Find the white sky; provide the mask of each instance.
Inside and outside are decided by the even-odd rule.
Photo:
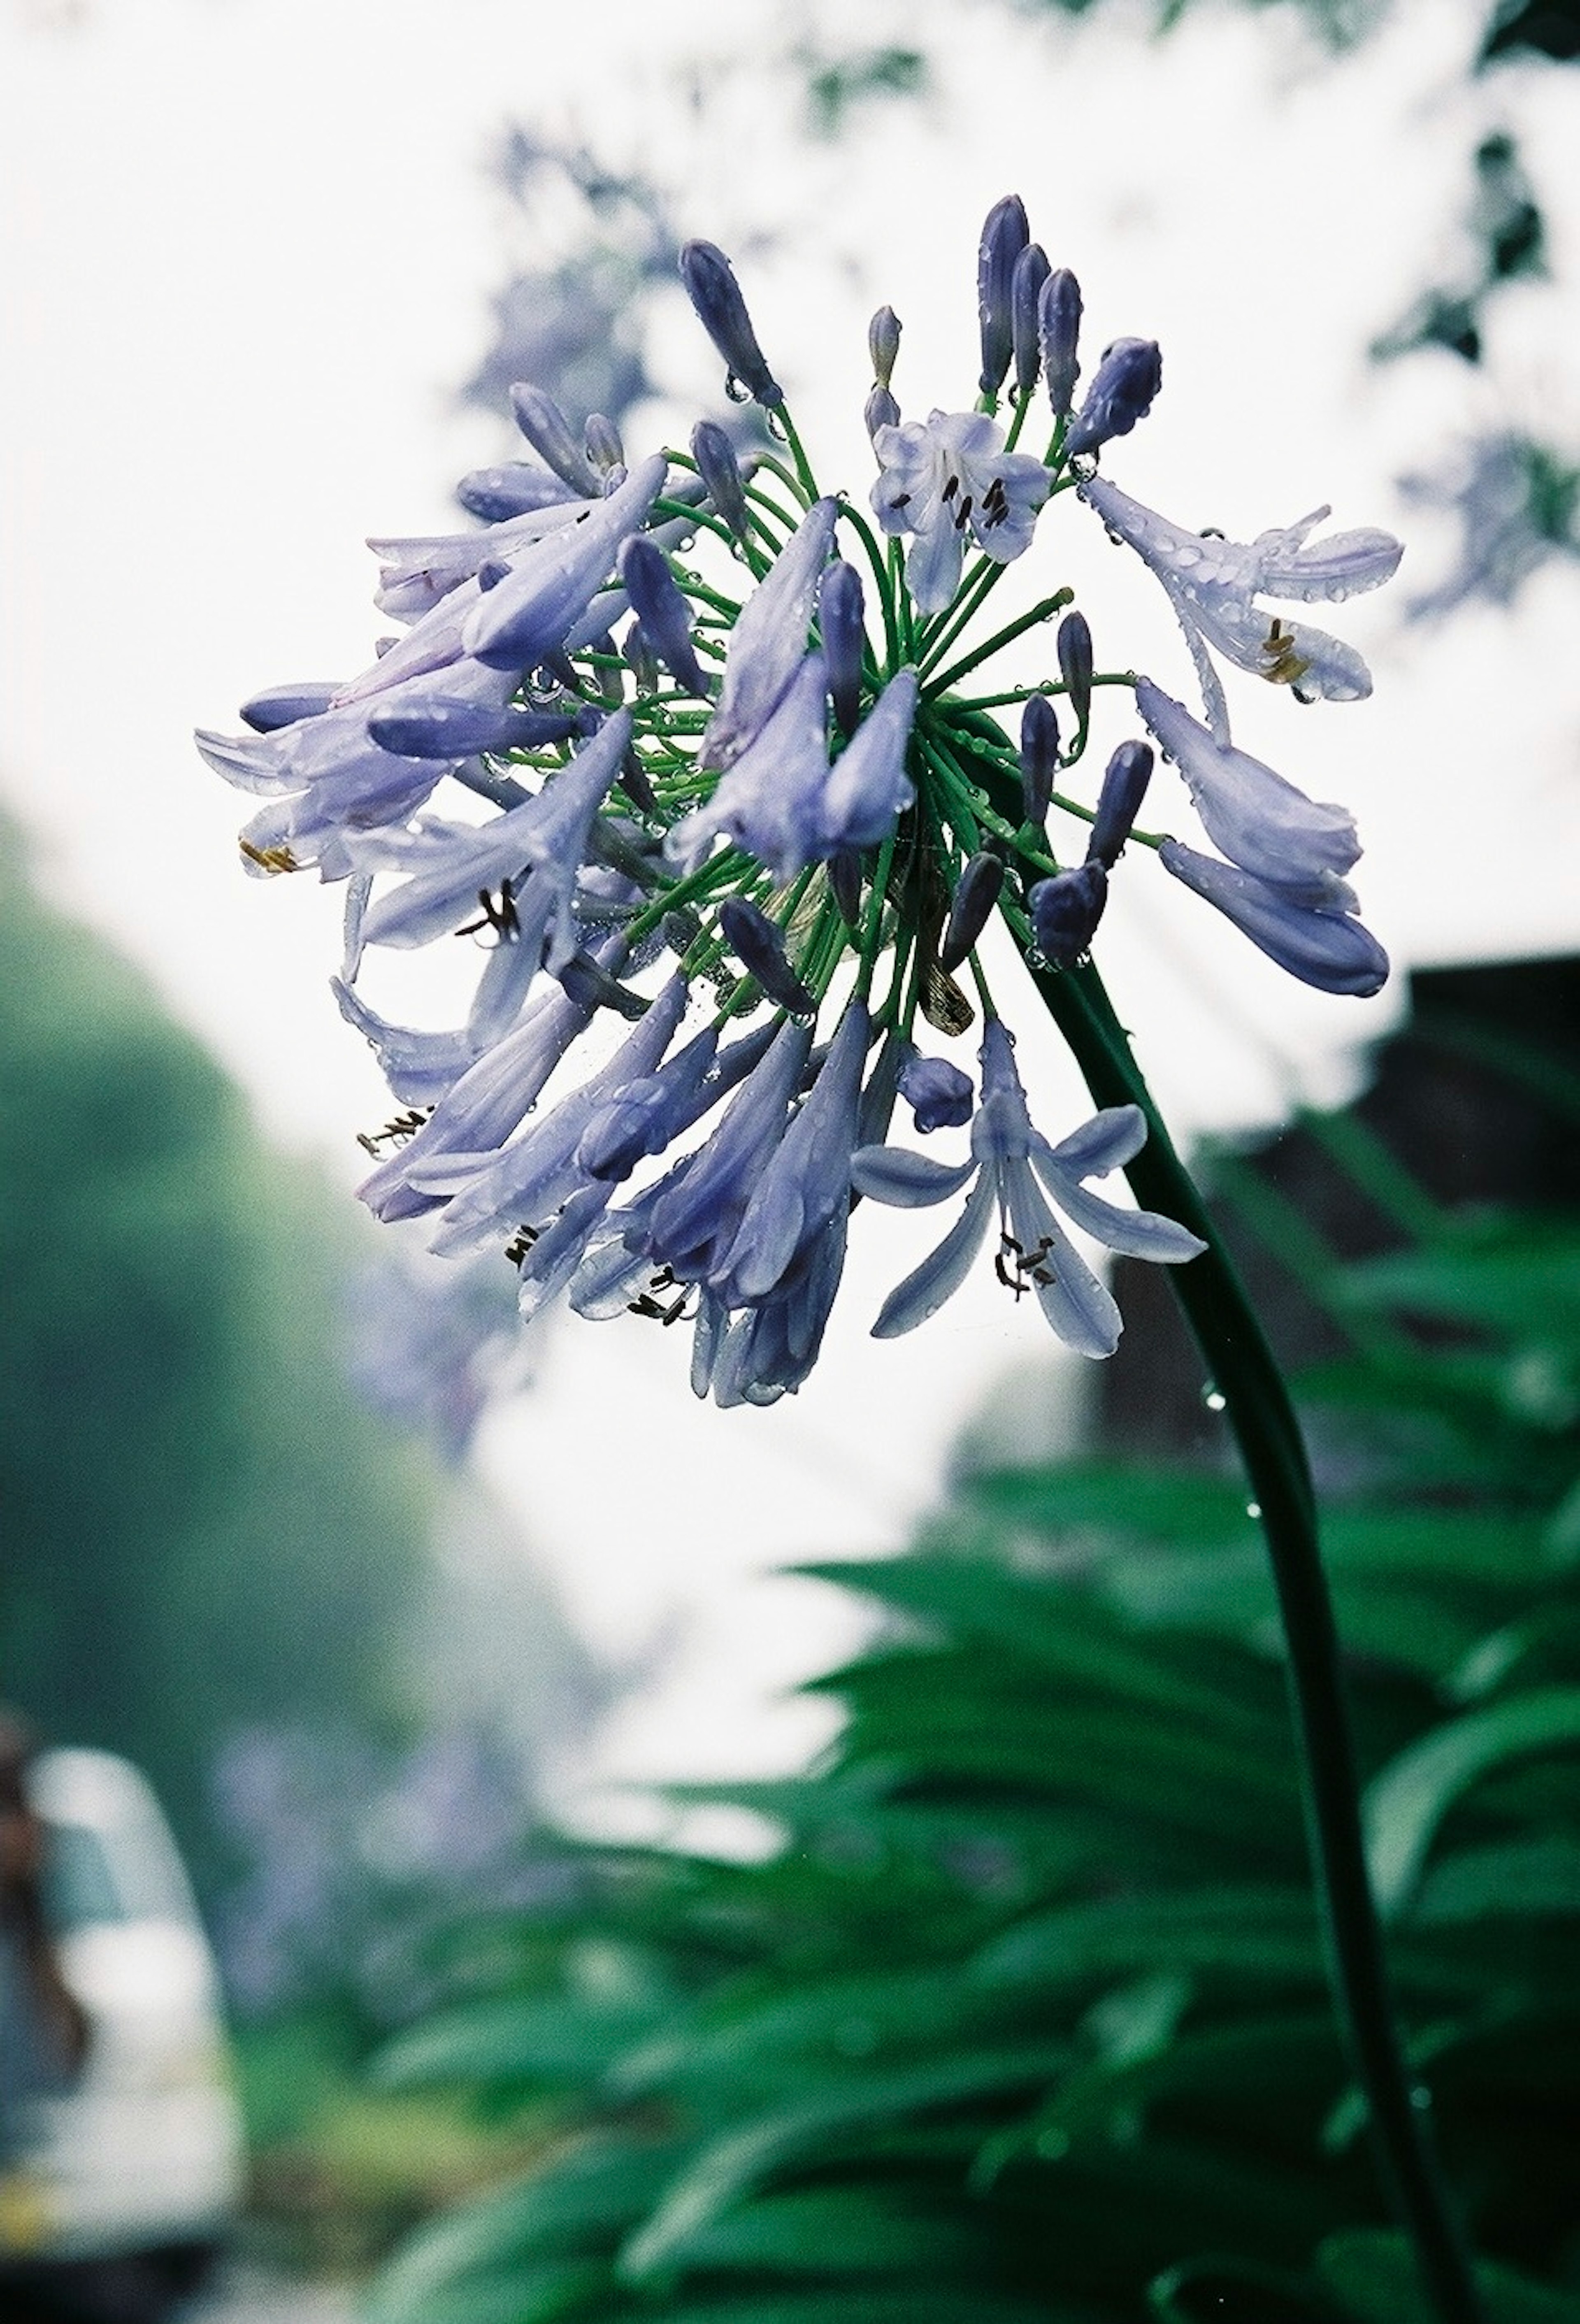
[[[757,327],[828,479],[864,486],[865,315],[887,298],[906,321],[897,389],[909,410],[968,402],[975,371],[973,252],[984,208],[1016,187],[1052,257],[1082,277],[1092,346],[1126,330],[1162,340],[1167,385],[1150,420],[1107,461],[1117,481],[1182,521],[1244,536],[1332,499],[1337,523],[1391,522],[1410,537],[1407,577],[1419,588],[1448,550],[1391,484],[1462,429],[1506,417],[1573,441],[1576,186],[1569,75],[1520,69],[1468,93],[1462,69],[1484,10],[1413,0],[1358,57],[1325,61],[1288,12],[1196,13],[1162,45],[1121,7],[1050,24],[968,0],[727,10],[689,0],[609,0],[562,41],[551,11],[485,0],[86,0],[73,7],[14,4],[0,18],[5,608],[0,784],[31,828],[46,885],[132,954],[249,1089],[266,1133],[355,1182],[354,1131],[385,1112],[376,1072],[328,1002],[338,900],[307,881],[246,881],[233,846],[246,805],[199,765],[188,738],[264,683],[362,667],[377,631],[365,533],[446,527],[453,476],[511,446],[452,395],[487,343],[487,299],[504,275],[507,220],[485,159],[506,121],[581,139],[670,187],[679,221],[742,255]],[[591,1637],[630,1655],[679,1628],[679,1657],[609,1739],[603,1764],[708,1772],[781,1762],[818,1730],[811,1707],[763,1708],[768,1694],[842,1643],[827,1592],[755,1577],[788,1557],[892,1545],[935,1490],[951,1430],[1047,1339],[984,1280],[910,1342],[872,1343],[864,1321],[919,1250],[914,1220],[860,1218],[852,1277],[814,1382],[774,1412],[720,1416],[691,1402],[677,1337],[636,1326],[561,1327],[535,1393],[489,1425],[484,1451]],[[1238,740],[1361,817],[1365,915],[1402,965],[1572,947],[1580,938],[1573,577],[1552,572],[1529,587],[1514,621],[1479,612],[1423,637],[1383,597],[1342,607],[1332,623],[1372,658],[1374,701],[1307,712],[1243,678],[1232,693]],[[1185,1129],[1272,1119],[1288,1093],[1339,1094],[1394,1009],[1307,993],[1147,865],[1117,884],[1104,961],[1165,1107]],[[1446,355],[1375,372],[1361,352],[1449,256],[1475,137],[1505,120],[1518,127],[1548,209],[1557,287],[1506,294],[1495,320],[1493,386]],[[807,17],[826,48],[916,40],[945,62],[925,103],[869,108],[842,143],[806,146],[784,60]],[[1185,652],[1146,576],[1090,536],[1054,549],[1105,636],[1190,698]],[[713,398],[717,367],[677,302],[658,349],[676,397]],[[1047,1065],[1037,1087],[1049,1122],[1076,1118],[1069,1072]],[[654,439],[689,426],[694,401],[653,413]],[[681,102],[684,60],[699,62],[705,104]]]

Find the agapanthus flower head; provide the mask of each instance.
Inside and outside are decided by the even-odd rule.
[[[863,1198],[913,1208],[963,1198],[949,1231],[882,1303],[879,1336],[911,1330],[952,1296],[995,1229],[994,1278],[1086,1356],[1113,1351],[1119,1314],[1068,1229],[1113,1250],[1178,1265],[1202,1247],[1171,1220],[1104,1202],[1087,1182],[1133,1163],[1147,1132],[1140,1106],[1109,1108],[1057,1142],[1032,1124],[996,988],[1012,946],[1046,998],[1068,976],[1084,993],[1110,884],[1168,874],[1202,896],[1289,973],[1335,993],[1375,991],[1388,967],[1344,880],[1359,847],[1347,811],[1317,803],[1232,742],[1212,654],[1329,698],[1366,690],[1359,657],[1255,601],[1336,599],[1388,577],[1399,546],[1375,530],[1309,539],[1317,516],[1242,546],[1178,530],[1095,473],[1092,455],[1127,435],[1158,391],[1156,346],[1116,341],[1070,423],[1082,297],[1068,270],[1050,270],[1015,196],[990,213],[977,254],[983,408],[903,423],[891,388],[901,331],[885,306],[869,330],[875,531],[847,494],[821,490],[722,251],[688,243],[681,276],[736,392],[763,404],[774,449],[744,464],[716,420],[698,420],[685,453],[633,447],[597,412],[577,420],[530,382],[512,400],[535,457],[471,473],[458,491],[475,527],[376,539],[379,609],[402,632],[346,681],[267,687],[246,704],[244,733],[199,737],[209,764],[255,803],[240,841],[248,871],[267,878],[310,867],[346,890],[337,1006],[377,1053],[398,1110],[362,1138],[372,1162],[362,1199],[461,1267],[493,1266],[529,1321],[562,1295],[577,1314],[690,1326],[692,1386],[724,1406],[770,1404],[803,1385],[823,1344]],[[1096,518],[1152,567],[1185,627],[1208,701],[1206,724],[1131,663],[1098,669],[1088,621],[1063,586],[986,603],[1047,522]],[[437,1029],[395,1022],[376,998],[389,954],[433,945],[477,969],[469,1005]],[[1177,768],[1215,855],[1134,827],[1157,745]],[[968,1153],[953,1165],[889,1141],[901,1108],[928,1139],[967,1131]],[[980,1021],[981,1089],[945,1049]],[[990,413],[1013,364],[1009,434]],[[1108,767],[1095,786],[1086,755],[1101,733]],[[1053,410],[1033,410],[1039,367]],[[1016,645],[1031,668],[993,663]]]

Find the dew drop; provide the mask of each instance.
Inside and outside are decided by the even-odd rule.
[[[1214,1412],[1221,1412],[1226,1408],[1226,1397],[1210,1382],[1203,1390],[1203,1401],[1207,1409]]]
[[[1246,1516],[1252,1520],[1260,1520],[1262,1515],[1261,1505],[1253,1499],[1246,1504]]]

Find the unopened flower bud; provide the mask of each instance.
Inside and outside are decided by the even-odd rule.
[[[690,449],[715,510],[738,540],[745,540],[750,522],[742,475],[733,445],[725,430],[715,421],[702,420],[691,430]]]
[[[870,438],[874,438],[881,428],[900,426],[901,419],[901,408],[887,385],[878,384],[873,387],[867,397],[864,410],[864,418]]]
[[[1090,718],[1094,666],[1093,643],[1089,626],[1084,615],[1076,610],[1065,616],[1058,632],[1057,650],[1061,675],[1080,730],[1084,734]]]
[[[1005,865],[998,855],[984,850],[970,857],[960,876],[938,951],[938,966],[947,974],[962,964],[982,934],[1003,890]]]
[[[974,1106],[974,1085],[968,1074],[946,1059],[912,1054],[901,1067],[897,1079],[898,1092],[911,1108],[917,1130],[926,1135],[940,1128],[961,1127],[970,1120]]]
[[[888,388],[900,345],[901,326],[892,309],[885,304],[873,314],[869,326],[868,344],[875,381],[880,387]]]
[[[818,607],[823,648],[827,668],[829,694],[839,729],[847,737],[854,733],[859,719],[863,650],[864,645],[864,597],[860,575],[853,565],[837,558],[827,567],[820,580]]]
[[[692,642],[689,609],[662,550],[647,535],[637,533],[624,543],[619,556],[619,573],[647,640],[683,687],[697,696],[707,696],[707,683]]]
[[[1055,417],[1067,416],[1071,409],[1074,386],[1080,372],[1077,351],[1083,300],[1076,277],[1067,269],[1059,268],[1051,272],[1040,287],[1039,298],[1039,326],[1043,369]]]
[[[1040,827],[1045,822],[1050,802],[1059,749],[1059,728],[1053,705],[1046,696],[1035,693],[1026,702],[1022,715],[1020,753],[1022,790],[1023,820]]]
[[[1161,383],[1161,353],[1155,341],[1127,337],[1114,341],[1104,354],[1079,414],[1067,437],[1066,450],[1072,454],[1092,453],[1115,436],[1126,434],[1147,414]]]
[[[755,904],[743,897],[729,897],[718,907],[718,926],[727,943],[769,999],[792,1014],[810,1014],[816,1005],[813,994],[796,977],[787,960],[783,931]]]
[[[1081,866],[1035,883],[1027,898],[1036,946],[1047,963],[1055,967],[1070,967],[1086,952],[1102,915],[1107,896],[1107,874],[1101,862],[1089,861]]]
[[[1087,861],[1100,862],[1111,872],[1129,836],[1146,790],[1154,764],[1154,752],[1149,744],[1134,740],[1121,744],[1113,752],[1104,774],[1087,850]]]
[[[979,246],[977,283],[982,364],[979,385],[984,393],[996,394],[1005,378],[1013,349],[1011,306],[1012,281],[1016,260],[1030,238],[1024,204],[1018,196],[1009,196],[995,204],[984,222]]]
[[[624,473],[624,455],[620,433],[614,421],[602,412],[590,413],[586,422],[585,438],[587,458],[600,475],[607,478],[615,469]]]
[[[622,983],[586,951],[577,951],[560,968],[552,971],[568,998],[580,1008],[607,1008],[631,1022],[644,1015],[651,1004],[649,999]]]
[[[735,382],[759,403],[772,409],[783,403],[783,392],[767,366],[731,264],[719,247],[706,240],[691,240],[683,245],[678,261],[682,281],[694,309],[726,366],[726,392]]]
[[[506,521],[521,514],[565,501],[566,487],[562,478],[533,462],[517,461],[474,470],[461,478],[456,488],[456,498],[468,512],[487,523]]]
[[[519,429],[546,464],[578,494],[587,497],[600,497],[603,482],[578,445],[562,410],[548,392],[529,383],[517,383],[510,388],[510,400]]]
[[[1039,325],[1039,293],[1049,275],[1049,263],[1040,245],[1031,242],[1017,255],[1012,278],[1011,300],[1012,348],[1017,392],[1024,398],[1035,385],[1040,364]]]
[[[245,724],[260,733],[268,733],[308,717],[318,716],[327,710],[340,689],[340,681],[321,681],[276,686],[256,694],[242,706],[240,715]]]

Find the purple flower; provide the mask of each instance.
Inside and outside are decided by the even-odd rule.
[[[959,876],[938,950],[938,967],[947,973],[964,964],[987,924],[1003,890],[1006,868],[1001,856],[990,851],[982,851],[971,856]]]
[[[1074,965],[1088,950],[1105,905],[1107,893],[1106,870],[1101,859],[1089,858],[1085,863],[1034,883],[1028,895],[1027,901],[1036,948],[1047,964],[1061,968]]]
[[[726,367],[726,390],[737,382],[758,403],[772,409],[784,402],[783,392],[769,371],[730,263],[717,245],[705,240],[692,240],[682,245],[679,263],[682,281],[694,309]]]
[[[923,1056],[913,1050],[898,1072],[897,1089],[910,1108],[917,1130],[925,1135],[941,1128],[963,1127],[970,1119],[975,1101],[975,1087],[969,1076],[950,1062],[935,1056]]]
[[[872,491],[871,503],[885,533],[914,535],[907,558],[907,581],[920,611],[937,613],[951,603],[958,586],[967,534],[980,550],[998,564],[1007,564],[1030,547],[1037,514],[1051,488],[1049,472],[1035,456],[1003,452],[1003,432],[981,413],[946,413],[935,409],[928,421],[877,429],[873,440],[882,472]]]
[[[1077,280],[1068,269],[1059,268],[1049,275],[1039,293],[1038,316],[1043,368],[1055,417],[1067,416],[1071,409],[1074,385],[1080,374],[1077,348],[1083,301]]]
[[[530,383],[520,382],[510,387],[510,402],[519,428],[541,460],[576,493],[596,500],[602,492],[602,480],[576,438],[563,410],[549,393]]]
[[[1122,1323],[1111,1296],[1079,1256],[1049,1206],[1049,1196],[1078,1228],[1110,1249],[1161,1263],[1184,1264],[1206,1247],[1186,1229],[1153,1213],[1120,1210],[1090,1193],[1084,1182],[1131,1161],[1145,1141],[1146,1120],[1136,1106],[1105,1110],[1056,1148],[1032,1127],[1006,1029],[996,1018],[987,1023],[982,1049],[983,1096],[972,1123],[970,1158],[953,1169],[905,1149],[877,1146],[858,1150],[852,1165],[853,1185],[873,1199],[905,1207],[930,1205],[970,1187],[965,1209],[945,1240],[887,1298],[873,1327],[874,1337],[897,1337],[927,1321],[962,1284],[980,1250],[995,1206],[1001,1229],[997,1272],[1017,1297],[1032,1291],[1055,1333],[1077,1351],[1095,1359],[1113,1354]]]
[[[1129,837],[1150,782],[1155,759],[1150,746],[1135,740],[1120,744],[1113,754],[1104,773],[1087,849],[1087,860],[1101,864],[1106,872],[1113,870]]]
[[[1129,433],[1149,410],[1161,385],[1161,356],[1156,342],[1123,337],[1105,349],[1082,407],[1066,438],[1066,450],[1069,455],[1091,454],[1116,436]]]
[[[982,364],[979,384],[984,394],[995,395],[1003,383],[1013,353],[1012,290],[1016,263],[1030,238],[1025,206],[1020,197],[1012,195],[995,203],[984,224],[978,252],[977,287]]]
[[[622,542],[641,527],[664,482],[668,465],[660,453],[639,465],[623,484],[578,522],[549,535],[512,558],[508,571],[494,587],[481,595],[468,612],[460,639],[466,651],[490,669],[508,671],[518,678],[563,645],[571,628],[609,572]]]
[[[689,608],[663,552],[650,537],[638,533],[625,541],[619,556],[619,574],[643,632],[652,649],[684,688],[696,696],[705,696],[709,689],[692,641]]]
[[[1230,862],[1264,881],[1282,885],[1307,883],[1328,874],[1342,878],[1362,853],[1353,817],[1341,806],[1317,804],[1267,766],[1232,745],[1222,742],[1149,678],[1141,678],[1136,688],[1137,707],[1166,755],[1178,765],[1207,835]]]
[[[717,703],[703,738],[698,764],[704,769],[727,770],[756,737],[784,696],[807,652],[808,632],[822,572],[832,545],[838,503],[829,496],[814,503],[767,575],[747,599],[733,632]]]
[[[1248,545],[1185,530],[1129,497],[1105,478],[1094,475],[1080,488],[1110,532],[1134,549],[1164,586],[1190,645],[1212,731],[1221,742],[1229,741],[1227,712],[1221,683],[1206,649],[1210,645],[1233,663],[1275,684],[1289,684],[1299,700],[1355,700],[1372,691],[1371,673],[1357,651],[1325,632],[1271,616],[1253,601],[1260,595],[1299,602],[1340,601],[1383,584],[1396,569],[1402,549],[1396,539],[1374,527],[1340,533],[1307,546],[1307,536],[1330,512],[1324,506],[1290,527],[1266,531]]]
[[[1165,839],[1160,852],[1164,869],[1217,908],[1278,964],[1302,982],[1330,993],[1370,997],[1381,989],[1391,970],[1387,954],[1355,915],[1356,898],[1347,884],[1332,873],[1324,873],[1302,885],[1275,885],[1247,872],[1198,853],[1174,839]]]
[[[751,521],[740,468],[730,437],[716,421],[699,421],[691,432],[690,447],[712,506],[739,541],[746,539]]]

